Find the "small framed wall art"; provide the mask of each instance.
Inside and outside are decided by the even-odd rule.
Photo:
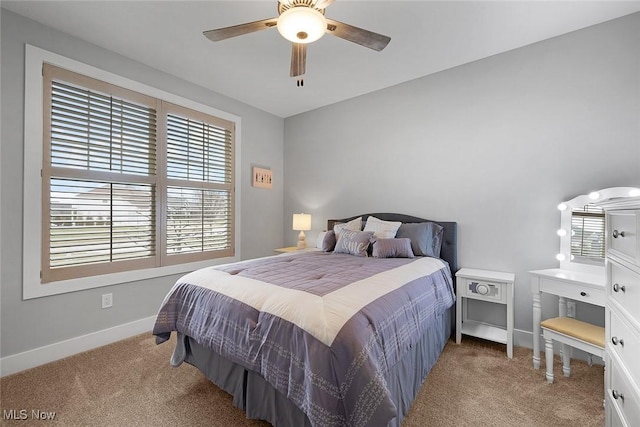
[[[258,188],[272,189],[272,173],[271,169],[263,168],[254,166],[252,169],[252,186]]]

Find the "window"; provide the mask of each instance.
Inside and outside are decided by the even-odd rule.
[[[196,115],[181,107],[172,105],[167,107],[167,137],[167,156],[166,249],[165,253],[169,263],[180,259],[179,255],[209,253],[226,256],[230,255],[233,231],[233,153],[232,132],[227,129],[225,122],[209,117]]]
[[[585,258],[595,260],[603,260],[605,256],[605,214],[603,209],[591,204],[587,204],[580,208],[573,208],[571,216],[571,255],[575,257]]]
[[[187,263],[234,255],[234,174],[235,126],[234,122],[44,63],[43,72],[43,98],[42,229],[42,283]]]

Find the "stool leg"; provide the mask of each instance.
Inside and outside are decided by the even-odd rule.
[[[562,344],[562,349],[563,353],[562,357],[563,367],[563,373],[565,377],[569,377],[570,375],[570,367],[571,351],[571,346],[564,344]]]
[[[546,369],[546,378],[548,383],[553,383],[554,379],[553,368],[553,357],[554,359],[553,350],[553,343],[552,339],[545,338],[545,347]]]

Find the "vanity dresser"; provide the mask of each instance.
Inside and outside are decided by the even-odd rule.
[[[605,400],[606,426],[640,426],[640,238],[638,233],[640,229],[640,197],[612,199],[601,204],[606,213],[606,277],[605,326],[606,340],[605,363]]]

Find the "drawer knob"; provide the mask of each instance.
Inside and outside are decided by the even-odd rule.
[[[617,400],[619,399],[623,401],[624,401],[624,394],[621,393],[616,390],[612,390],[612,394],[613,398]]]
[[[624,237],[625,235],[624,231],[613,230],[612,234],[613,238]]]
[[[581,294],[580,295],[583,297],[585,297],[589,295],[585,292],[583,291],[579,293]]]
[[[613,345],[616,345],[621,344],[619,345],[624,346],[624,340],[620,338],[620,339],[614,336],[614,337],[611,338]]]
[[[623,294],[626,290],[626,289],[625,285],[622,285],[622,286],[617,283],[616,282],[613,286],[613,291],[616,292],[623,292]]]

